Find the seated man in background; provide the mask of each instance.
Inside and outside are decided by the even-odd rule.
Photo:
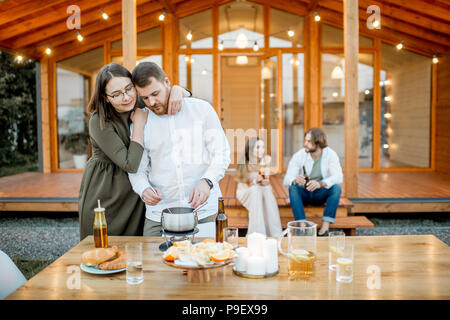
[[[341,189],[339,185],[343,182],[343,175],[342,170],[337,153],[328,146],[326,136],[323,130],[319,128],[312,128],[304,134],[304,148],[295,153],[289,163],[287,171],[284,178],[284,185],[289,186],[289,197],[295,220],[305,221],[305,214],[304,205],[311,205],[319,206],[325,204],[322,226],[318,232],[318,236],[328,236],[329,223],[334,223],[336,214],[340,199]]]

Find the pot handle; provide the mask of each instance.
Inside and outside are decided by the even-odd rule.
[[[287,234],[288,230],[288,228],[286,228],[279,237],[278,240],[278,248],[280,252],[281,253],[286,256],[288,255],[287,253],[282,250],[281,245],[283,237]]]
[[[193,213],[194,211],[194,216],[195,220],[194,229],[198,224],[198,215],[197,211],[194,210]]]

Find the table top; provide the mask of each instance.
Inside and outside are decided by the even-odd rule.
[[[92,236],[86,238],[9,296],[8,299],[156,299],[169,300],[174,299],[207,300],[223,299],[227,300],[294,299],[450,299],[450,249],[447,245],[432,235],[416,235],[412,236],[387,236],[347,237],[347,241],[354,242],[354,280],[350,284],[335,282],[335,272],[328,270],[328,238],[318,238],[314,277],[290,279],[288,275],[287,258],[279,253],[280,273],[275,277],[263,279],[246,279],[233,274],[231,265],[215,269],[196,275],[186,276],[182,270],[165,265],[162,260],[162,252],[157,248],[165,240],[160,237],[109,237],[109,246],[116,245],[123,251],[126,242],[143,242],[144,282],[138,285],[129,285],[126,281],[126,272],[104,275],[93,275],[80,270],[81,254],[94,246]],[[239,244],[245,246],[247,238],[239,238]],[[286,249],[287,239],[285,238],[282,245]],[[378,270],[381,277],[377,278]]]

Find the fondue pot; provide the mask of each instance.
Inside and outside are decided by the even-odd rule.
[[[162,209],[161,220],[162,227],[164,231],[173,232],[185,232],[193,230],[198,224],[198,217],[197,212],[195,208],[185,207],[171,207],[171,208]]]

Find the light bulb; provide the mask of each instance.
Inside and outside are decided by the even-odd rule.
[[[158,20],[159,18],[159,21],[164,21],[165,17],[165,12],[164,12],[160,15],[159,16]]]
[[[437,64],[439,61],[436,55],[434,55],[432,61],[434,64]]]
[[[403,45],[404,41],[401,41],[400,43],[396,45],[397,50],[401,50],[403,47]]]
[[[380,25],[380,21],[376,19],[375,19],[372,24],[372,25],[374,28],[378,28]]]
[[[220,42],[218,46],[218,48],[221,52],[224,48],[223,40],[221,41]]]
[[[367,95],[371,94],[370,93],[370,90],[366,89],[364,93]]]
[[[19,62],[19,63],[23,61],[23,56],[19,55],[16,57],[17,62]]]
[[[388,112],[384,114],[384,116],[386,119],[390,119],[392,117],[391,113]]]
[[[317,23],[318,22],[322,19],[321,18],[316,11],[314,14],[314,19]]]
[[[205,69],[203,70],[202,70],[201,74],[204,75],[208,74],[207,73],[206,69]]]
[[[253,50],[256,51],[260,50],[259,49],[259,47],[256,41],[255,41],[253,46]]]
[[[338,97],[339,93],[338,95],[338,92],[333,92],[332,95],[334,97]]]
[[[294,32],[293,30],[288,29],[288,31],[287,32],[289,37],[293,37],[295,33]]]
[[[78,31],[77,34],[77,38],[79,42],[82,42],[84,38],[83,37]]]
[[[385,99],[384,100],[387,102],[391,101],[393,99],[389,96],[387,96],[383,98]]]
[[[192,31],[189,31],[189,32],[186,37],[188,41],[189,39],[189,41],[192,40],[193,35],[192,37]]]
[[[48,55],[50,55],[52,51],[50,48],[51,47],[47,47],[45,50],[45,53]]]
[[[102,17],[105,21],[106,20],[109,18],[108,14],[102,11],[101,10]]]
[[[385,80],[384,83],[384,85],[390,85],[391,83],[391,81],[389,80]]]
[[[192,57],[190,60],[191,63],[194,63],[195,61],[194,57],[193,59]]]
[[[383,147],[384,149],[388,149],[389,148],[389,144],[384,144]]]

